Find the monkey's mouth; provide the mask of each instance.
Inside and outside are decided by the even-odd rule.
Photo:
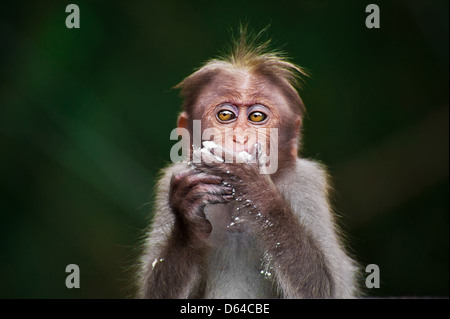
[[[237,162],[244,163],[244,162],[251,163],[257,161],[257,152],[260,152],[260,147],[258,143],[254,145],[251,153],[248,152],[248,144],[243,145],[241,144],[235,144],[236,146],[239,145],[239,148],[235,148],[234,151],[230,151],[228,148],[224,148],[216,144],[212,141],[203,141],[203,148],[200,149],[200,153],[208,157],[212,157],[213,160],[217,162],[223,162],[228,163],[228,160],[233,159]]]
[[[233,143],[233,145],[232,149],[229,150],[233,152],[234,153],[239,153],[243,152],[250,153],[249,147],[248,144],[244,144]]]

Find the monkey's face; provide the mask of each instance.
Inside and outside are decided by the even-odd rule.
[[[247,71],[232,69],[234,70],[221,70],[202,90],[193,109],[193,119],[201,119],[202,131],[202,141],[211,140],[231,152],[238,153],[244,151],[251,153],[255,144],[259,144],[263,153],[268,154],[270,147],[277,150],[280,142],[297,139],[298,132],[293,124],[300,118],[292,112],[283,93],[278,86],[268,79],[260,75],[252,74]],[[278,145],[269,145],[274,142]]]
[[[244,104],[228,101],[223,102],[211,107],[209,112],[204,117],[205,121],[208,125],[203,132],[204,134],[203,138],[206,139],[213,137],[213,141],[217,144],[221,145],[229,151],[237,153],[244,151],[249,153],[254,145],[258,142],[264,149],[270,147],[270,128],[275,128],[278,122],[270,108],[260,102],[255,104]],[[210,130],[211,134],[205,134],[209,132]]]

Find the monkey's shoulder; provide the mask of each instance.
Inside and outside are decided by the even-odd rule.
[[[301,158],[296,159],[295,166],[285,170],[275,182],[278,189],[284,193],[291,193],[298,194],[298,192],[315,194],[320,193],[327,195],[328,191],[329,177],[326,168],[323,164],[313,160]]]

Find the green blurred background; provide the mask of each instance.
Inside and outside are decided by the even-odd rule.
[[[174,142],[169,140],[181,103],[177,92],[170,89],[205,60],[214,56],[230,42],[231,30],[246,20],[255,31],[271,23],[269,34],[274,40],[274,47],[281,47],[288,52],[294,62],[307,68],[313,76],[305,82],[302,96],[309,112],[304,124],[303,156],[319,160],[329,167],[335,186],[334,204],[354,254],[363,266],[374,263],[381,268],[381,288],[368,291],[372,296],[449,296],[449,223],[448,12],[448,1],[284,1],[199,1],[75,1],[81,12],[81,29],[65,28],[66,1],[10,2],[1,6],[0,25],[0,298],[128,298],[132,291],[133,271],[141,236],[151,217],[152,191],[158,170],[169,162],[169,151]],[[65,267],[73,262],[81,268],[81,289],[65,288]],[[381,13],[381,29],[367,29],[365,7],[370,3],[378,3]]]

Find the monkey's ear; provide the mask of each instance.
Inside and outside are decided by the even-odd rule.
[[[179,128],[183,128],[188,130],[189,128],[188,120],[188,116],[186,112],[182,112],[179,116],[177,122],[177,127]]]
[[[296,122],[296,132],[299,133],[300,131],[301,125],[302,123],[302,119],[300,118],[298,118]]]

